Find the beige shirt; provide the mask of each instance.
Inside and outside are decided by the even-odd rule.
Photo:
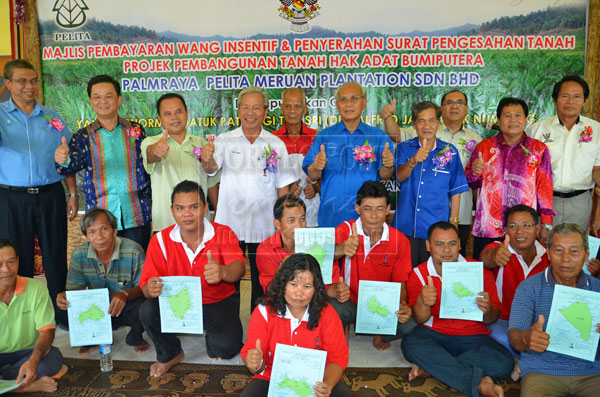
[[[169,150],[167,155],[157,162],[147,163],[147,148],[163,138],[163,134],[147,137],[141,144],[141,148],[144,167],[151,177],[152,197],[152,231],[159,231],[176,223],[171,212],[171,194],[174,187],[180,182],[184,180],[194,181],[200,184],[207,198],[208,189],[219,183],[220,174],[210,177],[205,172],[200,161],[191,153],[193,147],[202,147],[208,142],[204,138],[193,135],[186,131],[185,137],[181,144],[175,141],[170,135],[167,139]]]
[[[600,123],[581,115],[578,123],[573,126],[570,131],[560,123],[559,118],[555,115],[551,117],[538,122],[529,127],[526,132],[528,136],[539,140],[548,146],[552,165],[553,183],[553,190],[563,192],[591,189],[595,186],[592,177],[593,166],[600,166]],[[590,142],[579,142],[582,134],[587,127],[592,127],[592,138]]]
[[[453,135],[441,121],[436,136],[440,140],[450,143],[455,146],[459,153],[463,169],[465,168],[471,156],[471,152],[465,148],[465,144],[471,140],[475,140],[477,144],[482,141],[481,135],[474,131],[464,128]],[[472,190],[461,193],[459,216],[461,225],[470,225],[472,221],[473,197]],[[418,136],[413,126],[408,128],[400,128],[402,141],[409,140]]]

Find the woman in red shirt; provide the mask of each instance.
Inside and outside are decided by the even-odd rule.
[[[242,392],[240,396],[267,396],[275,351],[276,343],[327,351],[326,366],[322,382],[317,382],[313,388],[316,397],[337,396],[351,396],[351,392],[341,379],[344,370],[348,362],[348,347],[345,340],[341,322],[335,310],[328,304],[319,264],[310,254],[295,254],[286,259],[277,272],[265,297],[260,300],[251,317],[248,328],[248,339],[240,353],[248,369],[255,374],[252,380]]]

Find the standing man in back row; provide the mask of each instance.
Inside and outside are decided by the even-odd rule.
[[[358,218],[354,207],[357,192],[364,182],[370,180],[388,180],[394,173],[394,157],[391,151],[392,142],[380,129],[367,125],[360,120],[367,103],[366,89],[356,82],[350,80],[335,91],[336,105],[341,117],[340,122],[323,130],[317,135],[302,164],[304,170],[313,183],[321,179],[321,203],[319,208],[318,223],[320,227],[336,227],[344,221]]]
[[[592,198],[594,186],[599,193],[600,191],[600,123],[580,115],[589,95],[589,87],[586,81],[578,76],[566,76],[554,85],[552,96],[556,109],[556,115],[536,123],[527,129],[527,135],[546,144],[549,150],[552,167],[553,195],[553,210],[557,212],[553,219],[554,226],[566,222],[579,224],[587,233],[590,227],[590,216],[592,209]],[[591,229],[593,234],[597,234],[600,227],[600,212],[598,209]],[[547,229],[551,229],[551,225],[546,225]]]

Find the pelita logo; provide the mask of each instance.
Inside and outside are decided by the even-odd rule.
[[[296,33],[305,33],[311,30],[311,28],[308,22],[318,16],[321,7],[317,4],[318,0],[279,0],[282,5],[279,8],[279,16],[291,22],[289,30]]]
[[[56,21],[58,25],[64,28],[75,28],[83,25],[86,21],[86,16],[85,11],[89,9],[83,0],[57,0],[52,11],[56,12]]]

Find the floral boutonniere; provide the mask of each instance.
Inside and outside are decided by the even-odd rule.
[[[133,146],[135,143],[135,141],[139,139],[141,135],[141,130],[140,126],[136,125],[135,127],[130,127],[127,132],[127,135],[129,139],[130,144]]]
[[[521,144],[522,149],[523,149],[528,157],[527,158],[526,162],[528,167],[536,167],[541,161],[539,154],[534,149],[533,152],[532,152],[526,148],[526,147]]]
[[[474,140],[467,140],[463,138],[462,137],[459,141],[459,144],[463,146],[466,150],[472,154],[475,149],[477,145],[477,142]]]
[[[279,160],[281,159],[275,149],[271,148],[271,146],[269,143],[268,147],[264,147],[266,157],[266,161],[265,176],[267,171],[274,173],[278,172]]]
[[[372,148],[367,139],[362,146],[357,146],[353,149],[353,153],[355,161],[360,165],[358,166],[366,165],[366,170],[368,171],[370,163],[375,162],[376,158]]]
[[[65,127],[64,126],[60,119],[54,118],[54,119],[49,116],[45,116],[43,117],[47,120],[50,127],[55,129],[58,131],[63,131]]]
[[[201,159],[202,147],[192,146],[192,150],[190,151],[185,151],[185,153],[190,155],[196,158],[201,161]]]
[[[593,133],[592,127],[590,126],[585,126],[580,136],[579,143],[587,143],[592,141]]]
[[[454,154],[451,149],[449,144],[448,144],[440,151],[434,156],[432,160],[436,168],[443,168],[451,161]]]

